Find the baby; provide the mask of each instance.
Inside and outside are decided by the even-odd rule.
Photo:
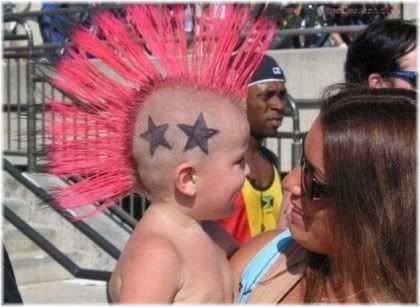
[[[233,303],[233,285],[232,274],[224,251],[214,243],[203,229],[202,221],[215,220],[231,215],[234,209],[233,201],[240,189],[249,170],[244,159],[248,141],[249,130],[244,101],[246,86],[268,46],[274,31],[273,23],[263,19],[251,20],[249,8],[226,5],[226,20],[212,22],[212,5],[203,13],[206,26],[196,30],[192,58],[187,53],[187,42],[183,37],[182,6],[171,7],[147,5],[131,5],[126,8],[124,21],[104,12],[95,19],[100,38],[85,30],[76,31],[74,37],[76,49],[60,63],[55,85],[77,99],[77,104],[71,105],[60,102],[50,103],[50,110],[61,116],[52,116],[49,133],[52,138],[50,154],[50,171],[63,176],[82,176],[83,180],[58,192],[57,199],[63,207],[71,209],[82,208],[90,203],[100,201],[99,210],[108,207],[132,191],[146,193],[152,203],[131,235],[112,275],[109,294],[110,300],[116,303]],[[87,54],[103,62],[119,74],[123,79],[113,78],[89,62]],[[165,75],[152,66],[147,52],[151,52],[158,58]],[[239,37],[245,24],[250,30],[243,41]],[[72,115],[72,121],[61,120]],[[232,55],[233,48],[237,48],[236,54]]]
[[[164,86],[154,91],[145,101],[144,107],[137,118],[134,131],[133,152],[139,172],[143,188],[148,193],[151,203],[129,240],[114,272],[111,284],[115,294],[113,298],[116,302],[157,302],[164,303],[177,302],[232,303],[232,278],[228,262],[224,251],[211,241],[200,225],[200,221],[213,220],[230,215],[233,211],[233,201],[241,187],[249,170],[243,158],[247,147],[249,130],[245,111],[238,100],[209,90],[200,90],[184,86]],[[117,278],[118,286],[112,285]],[[168,101],[174,102],[171,107]]]

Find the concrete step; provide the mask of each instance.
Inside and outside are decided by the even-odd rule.
[[[38,251],[39,248],[34,242],[30,240],[12,225],[10,225],[11,227],[4,225],[3,230],[3,238],[7,247],[8,254],[16,253],[34,251]],[[37,226],[33,228],[35,228],[43,237],[50,241],[55,240],[56,236],[56,230],[51,227],[45,226]]]
[[[106,283],[101,281],[96,281],[81,279],[68,279],[66,280],[54,281],[42,283],[36,283],[19,286],[19,290],[21,294],[24,304],[56,303],[58,304],[63,303],[69,304],[74,303],[94,303],[105,304],[107,303],[106,296]]]
[[[32,211],[33,208],[38,207],[42,204],[39,198],[36,198],[33,193],[10,175],[7,172],[3,171],[3,199],[6,203],[10,201],[13,203],[12,208],[20,211],[14,211],[24,219],[30,220]],[[31,180],[26,172],[22,174],[30,180]],[[25,204],[27,206],[22,207],[21,204]]]
[[[31,251],[15,253],[9,253],[18,286],[22,285],[68,279],[74,278],[71,274],[53,259],[41,250],[36,251]],[[65,252],[73,261],[81,267],[86,268],[81,264],[83,259],[86,255],[80,251]]]
[[[3,199],[3,203],[9,207],[14,213],[26,221],[32,220],[31,219],[31,218],[33,210],[33,205],[31,201],[25,200],[15,197],[17,196],[12,197],[10,196],[8,197]]]
[[[8,191],[6,200],[12,200],[11,209],[18,212],[19,217],[38,230],[41,227],[52,228],[56,231],[52,238],[47,238],[52,244],[61,250],[78,251],[82,251],[86,254],[79,265],[84,268],[112,271],[115,266],[116,260],[106,253],[93,242],[59,214],[47,205],[41,204],[39,199],[29,193],[27,189],[17,183],[11,178],[5,181],[4,191]],[[86,223],[108,240],[119,249],[122,250],[129,237],[130,232],[122,228],[103,214],[97,214],[97,215],[85,220]],[[32,181],[35,185],[48,189],[49,187],[63,185],[63,181],[55,176],[45,174],[31,173],[25,173],[28,179]],[[5,245],[11,255],[12,251],[23,251],[31,248],[27,245],[21,249],[17,246],[14,246],[14,239],[10,240],[4,235]],[[2,230],[7,234],[4,230],[11,229],[15,229],[14,226],[7,222],[3,224]],[[48,231],[46,235],[49,236]]]

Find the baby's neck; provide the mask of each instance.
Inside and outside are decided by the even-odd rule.
[[[201,221],[196,220],[178,207],[168,203],[162,202],[155,202],[157,203],[152,203],[148,209],[153,213],[159,215],[160,219],[168,219],[168,222],[172,223],[176,223],[178,226],[192,228],[190,227],[195,227],[199,226],[201,229]]]

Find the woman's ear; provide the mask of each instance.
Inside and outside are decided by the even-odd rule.
[[[197,175],[195,165],[190,162],[184,162],[177,166],[175,172],[175,186],[177,191],[187,196],[192,197],[196,195],[197,189]]]
[[[368,76],[368,86],[371,88],[385,88],[390,87],[390,84],[378,73],[373,73]]]

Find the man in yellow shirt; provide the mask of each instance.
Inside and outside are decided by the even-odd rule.
[[[264,138],[275,135],[282,122],[286,103],[286,81],[283,71],[272,57],[266,54],[249,85],[249,90],[247,98],[247,115],[251,130],[249,145],[245,157],[250,170],[243,187],[235,202],[235,213],[231,216],[219,221],[224,227],[235,239],[241,245],[254,236],[264,231],[275,229],[281,212],[282,192],[280,175],[277,165],[277,158],[275,154],[262,145]]]

